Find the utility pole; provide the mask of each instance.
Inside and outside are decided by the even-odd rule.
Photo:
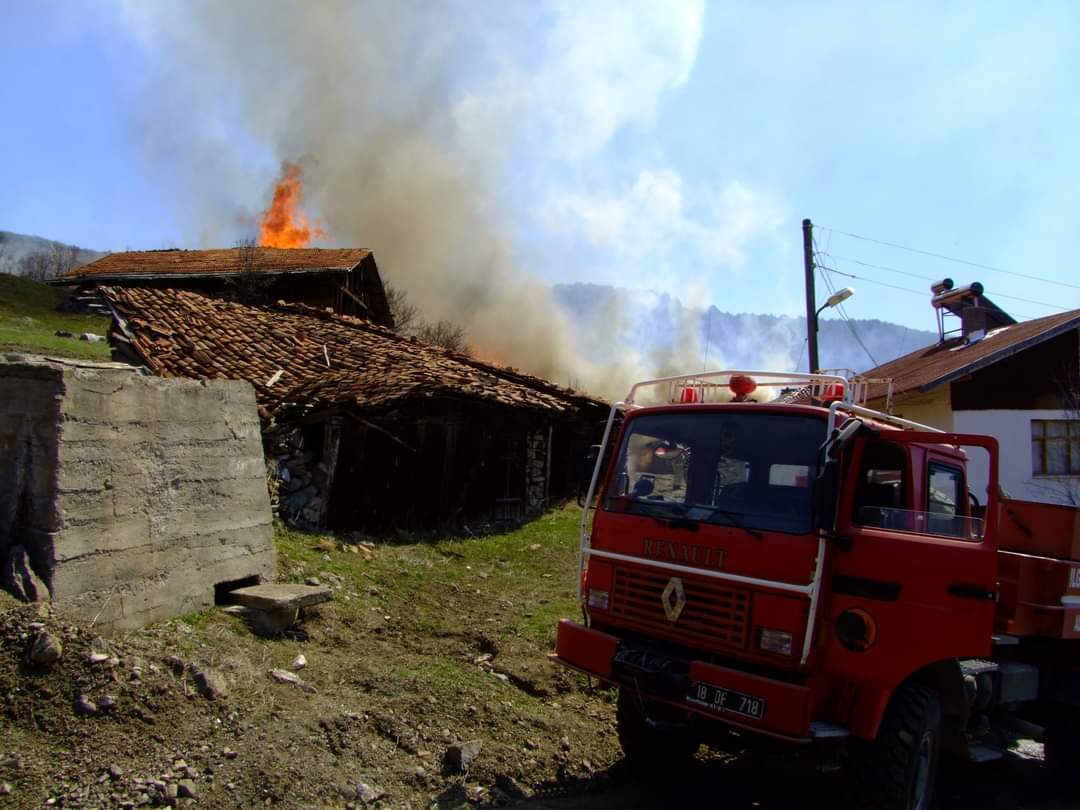
[[[812,224],[810,219],[804,219],[802,223],[804,255],[806,310],[806,320],[809,373],[817,372],[819,362],[818,353],[817,330],[817,321],[814,279],[814,267],[812,240]]]

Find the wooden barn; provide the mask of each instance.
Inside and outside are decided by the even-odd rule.
[[[282,518],[302,527],[375,532],[478,526],[519,521],[539,514],[550,502],[576,494],[578,464],[607,412],[607,404],[509,368],[495,366],[399,335],[374,323],[297,304],[249,305],[190,290],[134,286],[109,286],[100,288],[115,316],[110,335],[117,358],[145,366],[155,374],[199,379],[236,378],[249,380],[255,388],[268,455],[277,478],[277,503]]]

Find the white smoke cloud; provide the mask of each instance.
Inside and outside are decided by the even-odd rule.
[[[751,189],[739,181],[731,181],[719,190],[692,187],[672,168],[642,170],[629,187],[617,192],[573,190],[553,191],[540,207],[539,214],[546,227],[568,239],[579,239],[602,251],[610,259],[595,269],[592,280],[619,285],[659,289],[693,300],[705,289],[707,276],[721,269],[737,271],[743,266],[748,248],[758,240],[774,236],[786,218],[786,208],[772,195]]]
[[[679,266],[677,251],[691,250],[702,264],[740,265],[748,242],[768,233],[776,216],[772,200],[736,182],[714,192],[689,187],[672,169],[644,169],[627,191],[582,191],[574,186],[574,169],[602,159],[622,128],[650,128],[666,96],[687,82],[697,58],[705,11],[702,0],[525,4],[520,6],[450,2],[434,6],[419,0],[301,3],[288,0],[174,3],[123,4],[128,22],[152,60],[143,106],[135,120],[151,171],[170,180],[193,246],[231,245],[264,205],[282,160],[300,161],[305,171],[305,213],[325,227],[336,244],[373,248],[385,277],[407,291],[428,319],[449,319],[464,326],[479,354],[561,382],[576,381],[595,393],[622,394],[629,379],[673,370],[698,352],[694,329],[653,353],[613,352],[615,362],[592,363],[577,349],[583,339],[617,339],[613,324],[634,323],[635,312],[606,313],[603,324],[568,324],[541,277],[523,264],[516,238],[522,229],[540,231],[533,200],[549,202],[542,225],[567,238],[566,255],[582,236],[617,260],[633,255],[661,266],[661,289],[700,292],[703,282]]]
[[[465,132],[478,139],[511,121],[526,120],[530,126],[522,134],[534,147],[543,144],[548,155],[567,162],[580,160],[601,151],[623,125],[652,123],[662,96],[686,83],[694,65],[702,33],[705,6],[701,0],[678,0],[674,2],[606,2],[560,2],[549,5],[553,18],[549,28],[536,40],[534,31],[527,31],[527,47],[514,35],[492,43],[492,62],[500,67],[490,80],[466,91],[454,107],[454,117]],[[532,59],[521,58],[532,51]]]

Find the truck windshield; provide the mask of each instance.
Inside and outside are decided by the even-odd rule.
[[[825,437],[824,420],[803,415],[741,412],[690,412],[645,414],[629,419],[616,459],[616,465],[602,503],[604,510],[646,515],[662,519],[675,517],[722,525],[735,525],[757,530],[804,534],[811,531],[811,484],[816,475],[816,451]]]

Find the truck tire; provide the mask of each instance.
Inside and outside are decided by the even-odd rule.
[[[897,689],[889,703],[874,742],[861,744],[852,749],[850,763],[854,785],[854,806],[868,810],[929,810],[932,802],[934,785],[942,742],[942,721],[939,697],[934,690],[917,684],[905,684]]]
[[[1076,775],[1076,769],[1080,759],[1080,728],[1076,725],[1080,721],[1080,717],[1067,712],[1059,715],[1046,727],[1044,741],[1044,763],[1055,788],[1064,797],[1080,797]]]
[[[649,723],[643,710],[643,702],[636,691],[622,686],[619,692],[616,717],[619,742],[627,762],[635,767],[648,768],[643,773],[660,773],[688,766],[699,748],[699,742],[691,733],[689,728],[673,728],[657,727]],[[673,720],[671,711],[666,707],[646,701],[644,705],[650,718],[666,722]]]

